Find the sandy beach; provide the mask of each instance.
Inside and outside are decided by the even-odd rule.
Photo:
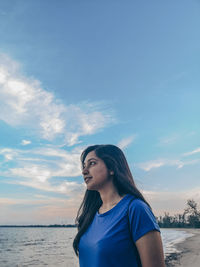
[[[189,233],[194,234],[192,237],[187,238],[184,242],[176,244],[176,248],[177,248],[179,252],[175,253],[173,253],[166,258],[166,267],[174,267],[178,266],[185,267],[191,267],[189,266],[196,267],[200,267],[200,229],[181,229]]]

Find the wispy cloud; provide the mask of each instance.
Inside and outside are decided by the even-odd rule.
[[[44,89],[38,80],[22,75],[20,71],[20,67],[18,63],[4,55],[0,55],[0,107],[1,111],[0,115],[0,119],[13,127],[22,126],[34,131],[42,138],[48,140],[52,140],[61,136],[66,145],[73,145],[80,142],[79,137],[81,136],[94,134],[114,121],[111,110],[106,111],[105,107],[97,103],[92,103],[85,102],[74,105],[65,105],[52,93]]]
[[[184,164],[181,160],[177,160],[161,159],[156,159],[158,160],[153,160],[145,162],[139,163],[136,165],[140,168],[146,171],[149,171],[153,169],[158,168],[165,166],[176,166],[177,168],[181,168],[185,165]]]
[[[121,140],[117,145],[119,147],[122,149],[128,148],[127,147],[136,139],[136,135],[132,135],[128,137]]]
[[[83,196],[83,192],[78,192],[69,198],[58,198],[52,197],[45,195],[37,195],[30,198],[22,199],[24,198],[0,198],[1,215],[0,220],[0,224],[35,224],[42,223],[40,224],[69,223],[74,223],[77,211],[80,204]],[[13,223],[13,218],[16,220]]]
[[[14,150],[10,148],[0,148],[0,155],[3,155],[4,157],[4,161],[0,162],[2,163],[6,163],[4,162],[10,161],[18,155],[17,150]]]
[[[65,194],[69,196],[70,195],[84,190],[84,185],[77,182],[77,180],[71,181],[66,180],[70,177],[77,177],[81,175],[80,160],[81,147],[76,147],[73,151],[67,152],[66,150],[51,146],[52,147],[47,147],[37,148],[29,150],[23,150],[6,148],[0,149],[0,153],[3,157],[1,164],[2,169],[0,173],[3,177],[13,178],[13,180],[8,183],[18,184],[34,188],[45,191],[61,193]],[[59,180],[55,184],[54,178],[58,178],[59,176]]]
[[[173,190],[167,191],[162,190],[160,191],[143,191],[143,193],[146,198],[149,202],[157,215],[162,215],[166,212],[169,212],[170,214],[183,213],[184,209],[185,209],[187,200],[189,199],[193,199],[198,202],[200,201],[200,188],[191,188],[191,189],[179,191],[171,191]]]
[[[29,140],[22,140],[21,144],[24,146],[31,144],[31,141]]]
[[[153,169],[160,168],[166,166],[174,166],[178,168],[179,169],[187,165],[193,165],[198,164],[200,163],[200,159],[189,160],[177,159],[156,159],[158,160],[154,160],[138,163],[137,162],[136,166],[145,171],[151,171]]]
[[[159,145],[163,146],[167,145],[171,145],[175,143],[176,143],[179,138],[178,134],[173,134],[173,135],[162,137],[161,137],[159,141]]]
[[[182,155],[184,156],[188,156],[198,153],[200,153],[200,147],[190,152],[187,152]]]
[[[42,223],[46,224],[61,223],[74,223],[77,211],[83,198],[83,192],[78,192],[69,198],[60,197],[62,198],[57,198],[39,194],[35,195],[30,198],[23,199],[21,198],[0,198],[1,215],[0,220],[0,224],[13,224],[13,216],[15,219],[15,224],[35,224]],[[200,201],[200,188],[193,188],[188,190],[175,192],[171,191],[142,191],[145,197],[152,207],[154,212],[157,216],[164,215],[164,212],[168,212],[172,214],[182,213],[186,206],[187,199],[193,199],[198,202]],[[25,209],[23,208],[28,207]]]

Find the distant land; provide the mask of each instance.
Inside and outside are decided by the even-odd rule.
[[[77,227],[76,225],[68,224],[66,225],[62,224],[64,225],[54,224],[52,225],[0,225],[0,227],[28,227],[26,228],[31,227]]]

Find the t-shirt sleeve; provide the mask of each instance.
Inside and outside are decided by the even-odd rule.
[[[151,210],[147,204],[141,200],[137,199],[136,199],[131,202],[131,203],[129,207],[129,220],[132,237],[134,242],[135,242],[144,235],[149,232],[155,230],[160,232],[160,230],[155,217]]]

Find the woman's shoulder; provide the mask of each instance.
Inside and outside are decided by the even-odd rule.
[[[151,209],[148,205],[147,203],[146,203],[141,199],[134,197],[136,196],[130,195],[129,196],[129,203],[128,208],[129,206],[129,211],[134,212],[135,210],[135,212],[139,211],[137,212],[141,211],[139,212],[144,211],[151,211]]]
[[[133,195],[129,194],[127,194],[126,197],[129,202],[134,205],[146,204],[147,205],[143,200]]]

